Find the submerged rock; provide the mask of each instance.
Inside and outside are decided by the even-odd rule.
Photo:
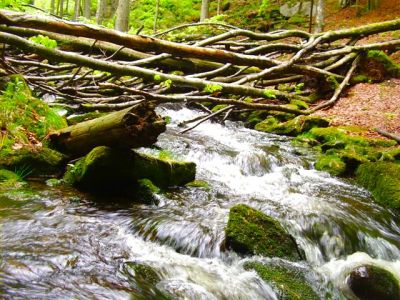
[[[275,219],[266,215],[260,211],[243,204],[239,204],[231,208],[229,215],[228,223],[225,229],[226,239],[226,246],[231,249],[239,253],[246,254],[264,255],[264,256],[285,258],[293,260],[297,260],[301,259],[296,243],[294,240]]]
[[[281,123],[279,123],[277,119],[271,117],[259,123],[255,127],[255,129],[260,131],[282,135],[296,136],[313,128],[318,127],[325,127],[329,126],[329,121],[323,118],[314,116],[299,116],[291,120]]]
[[[182,185],[195,180],[196,166],[193,162],[182,162],[169,159],[160,158],[128,150],[121,150],[103,146],[95,148],[88,154],[73,165],[69,167],[64,177],[65,181],[80,188],[92,191],[98,191],[107,190],[111,192],[116,192],[120,189],[132,188],[139,179],[149,179],[155,186],[163,188],[171,186]]]
[[[249,262],[244,265],[246,270],[254,269],[257,273],[264,281],[273,286],[274,289],[277,290],[280,295],[279,299],[292,300],[318,300],[319,298],[310,285],[306,280],[303,274],[299,270],[295,269],[289,269],[281,266],[277,266],[267,265],[257,262]]]
[[[369,162],[371,163],[366,163],[359,166],[356,172],[356,178],[359,183],[370,191],[378,203],[386,207],[393,209],[397,212],[400,212],[400,165],[392,162]]]
[[[400,289],[399,282],[393,274],[386,270],[376,266],[370,265],[364,265],[356,268],[350,273],[346,280],[347,284],[355,295],[361,300],[395,300],[400,299]]]

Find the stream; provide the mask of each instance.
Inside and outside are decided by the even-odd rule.
[[[133,204],[127,199],[96,198],[67,187],[51,187],[38,183],[31,184],[29,188],[0,193],[0,299],[160,299],[160,292],[170,295],[174,299],[279,299],[279,295],[253,271],[246,271],[243,266],[249,260],[279,264],[294,265],[304,271],[307,279],[321,299],[346,299],[341,291],[345,288],[345,277],[352,268],[363,263],[371,263],[384,267],[400,278],[400,223],[391,212],[373,203],[370,194],[349,180],[337,178],[313,169],[314,153],[309,149],[292,146],[290,138],[266,134],[244,128],[240,123],[226,121],[224,125],[206,122],[186,134],[180,135],[177,123],[196,117],[200,112],[168,105],[159,112],[172,118],[167,131],[160,136],[157,145],[174,153],[176,157],[197,163],[197,179],[207,181],[209,188],[189,187],[174,188],[159,196],[159,205]],[[230,208],[239,203],[247,204],[277,219],[297,241],[306,256],[306,261],[292,262],[276,258],[242,257],[223,248],[224,232]],[[162,278],[155,288],[145,286],[126,271],[125,262],[134,262],[151,266]],[[141,149],[148,152],[156,150]]]

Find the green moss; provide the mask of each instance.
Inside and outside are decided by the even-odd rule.
[[[276,266],[266,265],[261,263],[255,262],[250,262],[245,264],[245,269],[249,270],[254,269],[263,280],[274,287],[281,294],[279,299],[294,300],[318,300],[319,298],[313,290],[302,274],[299,270],[289,269],[280,266]]]
[[[207,182],[203,180],[195,180],[186,184],[187,187],[193,187],[207,189],[207,191],[210,187],[208,183],[209,182]]]
[[[329,125],[329,121],[325,119],[319,117],[311,116],[299,116],[284,123],[280,123],[275,119],[268,118],[264,121],[256,125],[255,129],[260,131],[282,135],[296,136],[311,129],[315,127],[325,127]]]
[[[229,218],[227,225],[225,229],[227,247],[239,253],[246,254],[254,254],[272,257],[278,257],[296,260],[301,258],[298,252],[297,245],[293,239],[275,219],[266,215],[260,211],[254,209],[246,205],[241,204],[235,206],[230,209]]]
[[[47,148],[40,148],[36,149],[26,148],[22,148],[22,149],[10,152],[5,152],[8,154],[0,156],[0,168],[3,168],[13,170],[27,170],[29,173],[29,175],[50,175],[55,174],[59,172],[60,167],[62,167],[66,159],[66,156],[54,150]]]
[[[320,155],[317,159],[315,166],[317,170],[329,172],[331,174],[337,176],[345,173],[346,171],[346,165],[338,156],[332,155]]]
[[[366,163],[359,166],[356,172],[356,177],[357,181],[371,192],[375,200],[381,205],[395,210],[400,213],[400,165],[395,163],[385,162],[376,162],[372,163]]]
[[[151,180],[145,178],[143,179],[139,179],[138,182],[136,189],[136,196],[140,198],[139,200],[141,201],[138,201],[142,203],[153,204],[158,204],[159,200],[155,195],[161,192],[161,189],[155,185],[153,183]]]
[[[191,162],[186,162],[169,159],[164,159],[146,154],[134,152],[134,170],[136,178],[148,178],[156,185],[162,188],[172,186],[183,185],[194,180],[196,172],[196,164]]]
[[[368,76],[369,75],[363,74],[359,74],[357,75],[352,77],[351,80],[352,84],[363,83],[369,83],[373,82],[373,79]]]
[[[3,189],[5,189],[19,187],[24,183],[21,177],[17,174],[11,171],[3,169],[0,169],[0,190]]]
[[[111,190],[135,184],[133,156],[131,151],[124,151],[102,146],[95,148],[84,157],[79,160],[73,165],[69,166],[65,175],[64,176],[64,180],[68,183],[83,189],[94,191]]]
[[[400,64],[395,63],[391,58],[382,51],[376,50],[369,50],[367,54],[367,59],[371,59],[376,61],[380,63],[384,68],[387,74],[394,77],[400,77]]]
[[[157,157],[128,150],[120,150],[102,146],[95,148],[88,154],[73,165],[69,167],[64,177],[65,181],[80,188],[93,191],[109,190],[114,191],[118,188],[125,188],[133,186],[139,179],[148,179],[157,186],[162,188],[170,186],[183,185],[195,179],[196,165],[190,162],[182,162],[174,160],[168,157],[164,159]]]
[[[290,104],[295,105],[299,109],[308,109],[309,107],[309,106],[305,101],[299,100],[292,100],[290,103]]]
[[[223,104],[219,104],[221,105],[217,105],[212,108],[212,112],[214,113],[218,111],[227,107],[229,105]]]
[[[100,117],[101,117],[107,114],[102,112],[92,111],[94,112],[84,113],[86,114],[75,115],[67,119],[69,125],[74,125],[78,123],[94,119]]]

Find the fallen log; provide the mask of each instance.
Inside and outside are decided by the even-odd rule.
[[[398,143],[399,145],[400,143],[400,136],[396,135],[385,130],[380,128],[375,128],[374,131],[375,131],[381,135],[388,138],[392,139]]]
[[[76,124],[55,132],[50,135],[50,140],[55,148],[76,157],[86,154],[92,149],[97,146],[110,146],[116,148],[127,149],[153,145],[157,141],[157,137],[166,130],[166,124],[164,120],[154,112],[154,104],[141,102],[129,108],[111,113],[105,116]]]

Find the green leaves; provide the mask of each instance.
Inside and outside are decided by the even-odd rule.
[[[202,91],[212,94],[223,90],[222,86],[214,84],[207,84],[204,88],[204,90]]]
[[[32,37],[28,39],[33,42],[44,46],[47,48],[53,49],[57,47],[57,41],[54,40],[49,38],[49,37],[41,35],[37,35]]]

